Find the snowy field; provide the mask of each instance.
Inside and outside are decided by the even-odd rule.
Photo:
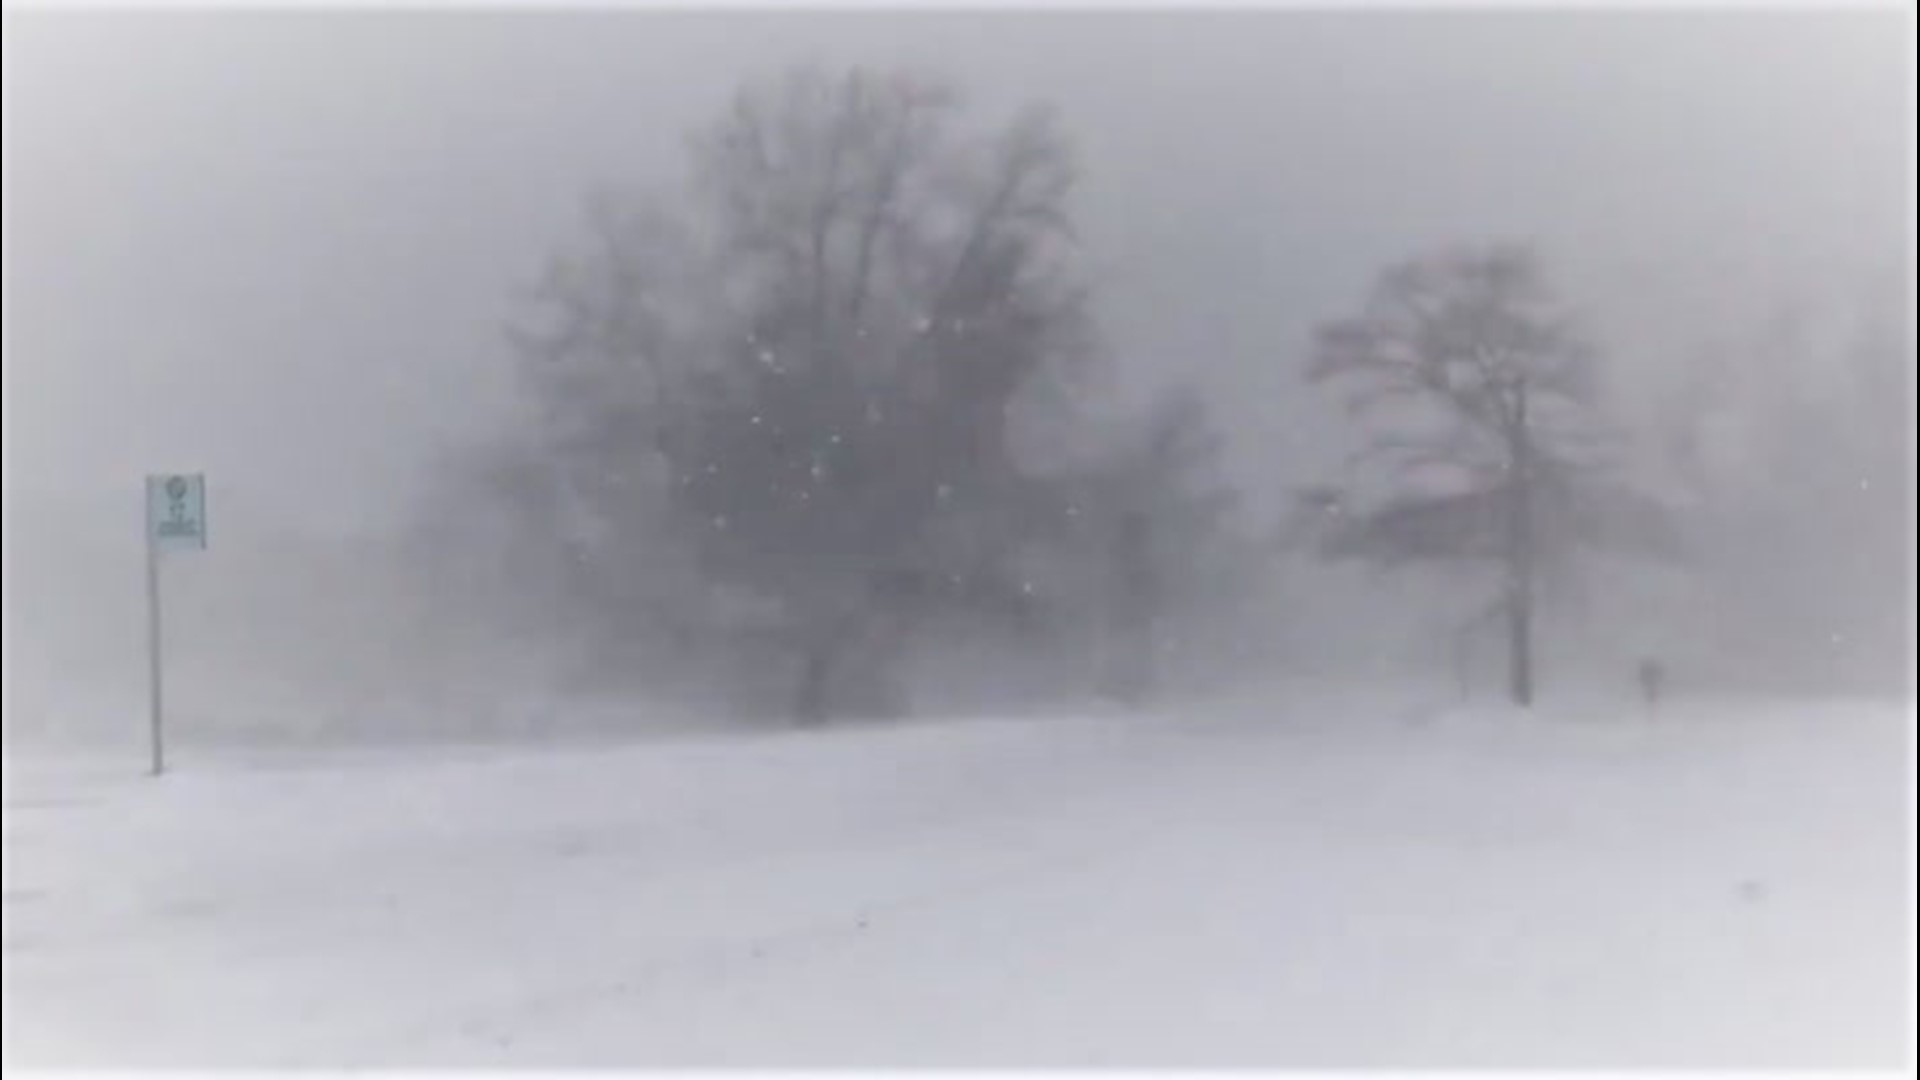
[[[1178,716],[958,723],[598,747],[180,755],[179,771],[156,782],[139,776],[140,761],[8,753],[5,784],[5,1056],[9,1068],[41,1066],[980,1066],[1898,1067],[1912,1064],[1912,708],[1692,705],[1649,719],[1637,710],[1424,716],[1331,704],[1205,709]]]

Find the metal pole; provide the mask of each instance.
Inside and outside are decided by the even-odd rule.
[[[151,775],[158,776],[164,771],[163,726],[163,696],[162,629],[159,551],[152,533],[151,518],[143,521],[146,555],[149,670],[149,714],[151,761]],[[143,515],[150,515],[150,510],[143,510]]]

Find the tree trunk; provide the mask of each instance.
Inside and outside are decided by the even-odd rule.
[[[1532,645],[1532,614],[1531,591],[1523,585],[1516,583],[1510,603],[1508,620],[1510,644],[1510,691],[1513,703],[1527,708],[1532,704],[1534,692]]]
[[[801,644],[803,662],[791,710],[801,726],[815,726],[837,719],[896,719],[909,713],[905,691],[894,681],[895,670],[905,649],[909,620],[864,613],[838,616],[812,628]]]
[[[801,726],[815,726],[825,723],[829,715],[829,691],[838,647],[836,641],[824,636],[806,647],[800,681],[797,686],[793,709],[795,719]]]
[[[1160,684],[1158,619],[1149,613],[1143,621],[1135,648],[1138,666],[1138,671],[1134,679],[1135,705],[1144,705],[1152,701],[1158,694]]]
[[[1150,523],[1144,515],[1133,511],[1123,516],[1115,531],[1113,564],[1117,571],[1108,618],[1108,669],[1105,679],[1110,695],[1130,706],[1142,706],[1154,695],[1157,683],[1156,659],[1159,592],[1149,544]]]
[[[1522,707],[1531,707],[1534,695],[1533,623],[1535,558],[1532,513],[1532,473],[1527,388],[1523,380],[1517,387],[1511,454],[1512,474],[1509,499],[1508,546],[1508,586],[1509,674],[1511,701]]]
[[[1113,701],[1132,707],[1144,706],[1154,697],[1157,681],[1154,659],[1153,637],[1150,630],[1136,625],[1122,625],[1110,628],[1106,635],[1100,680],[1102,693]]]

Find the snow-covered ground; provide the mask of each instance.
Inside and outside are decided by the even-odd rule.
[[[138,776],[139,761],[8,755],[5,785],[5,1055],[8,1066],[1021,1066],[1896,1067],[1912,1063],[1912,707],[1692,705],[1650,720],[1636,710],[1410,716],[1384,705],[1274,703],[1149,717],[979,722],[575,748],[255,754],[183,751],[178,771],[156,782]]]

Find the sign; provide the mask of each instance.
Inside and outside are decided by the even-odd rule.
[[[163,621],[161,605],[161,555],[168,551],[201,551],[207,547],[207,530],[204,475],[198,474],[148,475],[145,486],[145,513],[149,663],[149,717],[152,775],[159,776],[165,769],[163,733]]]
[[[207,545],[205,490],[204,476],[199,474],[152,475],[147,478],[147,530],[149,543],[158,551],[204,550]]]

